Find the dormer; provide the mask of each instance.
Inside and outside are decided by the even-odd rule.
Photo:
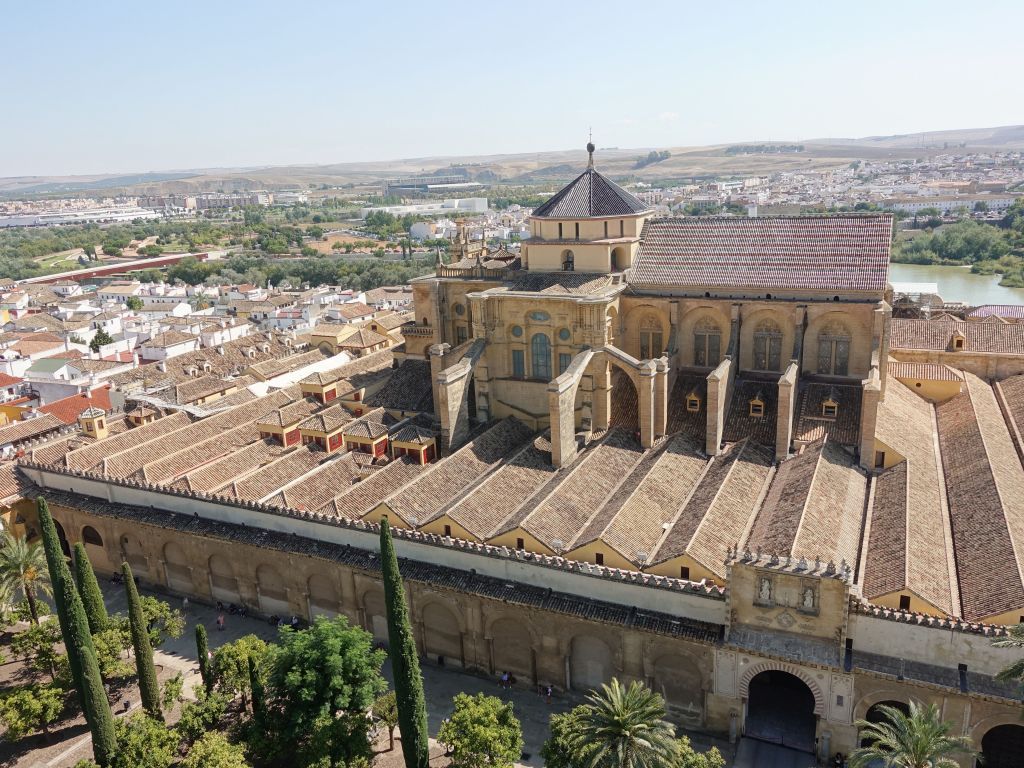
[[[762,418],[765,414],[765,402],[761,392],[758,392],[749,402],[749,416],[753,418]]]
[[[692,413],[697,413],[700,411],[701,403],[701,399],[696,391],[691,391],[686,397],[686,411]]]
[[[956,331],[951,335],[950,348],[954,351],[963,351],[966,346],[966,338],[960,331]]]
[[[822,417],[834,419],[838,416],[839,403],[830,395],[822,404]]]

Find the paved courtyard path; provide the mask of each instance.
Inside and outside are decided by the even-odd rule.
[[[452,713],[452,697],[461,692],[475,694],[481,692],[510,701],[522,726],[524,742],[524,756],[520,765],[538,768],[543,765],[539,750],[547,737],[550,714],[569,710],[584,700],[578,695],[556,695],[550,704],[533,689],[518,687],[508,690],[501,689],[496,680],[421,661],[430,733],[436,734],[443,720]],[[275,639],[279,631],[263,618],[225,615],[225,628],[219,631],[216,625],[217,612],[215,607],[191,601],[185,611],[186,626],[181,638],[167,640],[154,654],[161,681],[181,671],[185,679],[183,694],[191,699],[193,686],[200,683],[194,637],[194,626],[199,622],[206,626],[210,650],[248,634],[254,634],[268,641]],[[14,765],[63,768],[91,755],[90,738],[84,735],[30,754],[28,762],[19,759]],[[122,587],[100,580],[108,612],[126,612],[126,601]],[[133,711],[139,706],[138,688],[130,686],[126,695],[111,703],[117,715]],[[382,768],[400,768],[402,764],[399,740],[393,753],[380,754],[374,764]],[[731,757],[728,744],[699,735],[690,735],[695,747],[702,750],[716,745],[727,758]],[[431,763],[438,766],[447,764],[442,749],[432,738]],[[142,588],[139,592],[169,601],[174,608],[183,609],[182,601]],[[392,679],[390,665],[386,661],[383,672],[390,684]],[[378,748],[387,748],[387,737]]]

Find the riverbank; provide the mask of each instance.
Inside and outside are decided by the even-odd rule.
[[[972,273],[969,267],[891,263],[889,270],[889,282],[894,283],[937,283],[939,295],[945,300],[951,302],[962,302],[975,306],[983,304],[1024,304],[1024,288],[1017,288],[1000,285],[1001,276],[997,274],[985,275]]]

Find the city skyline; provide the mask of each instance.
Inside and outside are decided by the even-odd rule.
[[[109,4],[97,9],[58,4],[44,23],[37,9],[26,7],[7,10],[13,73],[7,92],[13,116],[0,130],[0,176],[113,174],[185,169],[323,164],[453,155],[532,153],[577,147],[592,126],[598,146],[643,147],[696,146],[731,142],[884,135],[1020,123],[1013,106],[1024,94],[1024,85],[1012,77],[1015,18],[1023,12],[1009,3],[993,6],[984,25],[972,10],[944,3],[919,10],[868,4],[859,16],[803,3],[768,7],[739,3],[728,17],[711,10],[652,4],[622,33],[622,7],[605,2],[546,9],[526,3],[514,16],[505,9],[465,5],[442,14],[400,3],[386,20],[371,8],[245,5],[204,8],[187,4],[170,9]],[[507,56],[500,56],[500,40],[508,42]]]

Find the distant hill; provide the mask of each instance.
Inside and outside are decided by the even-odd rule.
[[[0,196],[96,192],[132,194],[187,193],[260,189],[284,189],[346,186],[367,188],[389,177],[459,171],[484,184],[543,185],[561,183],[579,173],[586,165],[586,152],[581,148],[530,153],[465,156],[444,156],[315,165],[200,169],[173,172],[85,176],[0,178]],[[952,148],[1003,149],[1024,148],[1024,125],[939,131],[903,135],[748,142],[692,147],[687,146],[597,149],[596,164],[606,174],[621,181],[705,178],[726,175],[760,175],[789,170],[813,170],[847,165],[854,160],[923,158]],[[666,160],[644,165],[636,161],[653,150],[669,152]],[[802,146],[799,152],[780,151],[786,146]]]
[[[969,147],[986,147],[1006,149],[1024,148],[1024,125],[936,131],[886,136],[872,136],[855,139],[837,138],[809,139],[806,143],[825,145],[871,146],[895,148],[929,148],[938,149],[957,146],[963,144]]]

